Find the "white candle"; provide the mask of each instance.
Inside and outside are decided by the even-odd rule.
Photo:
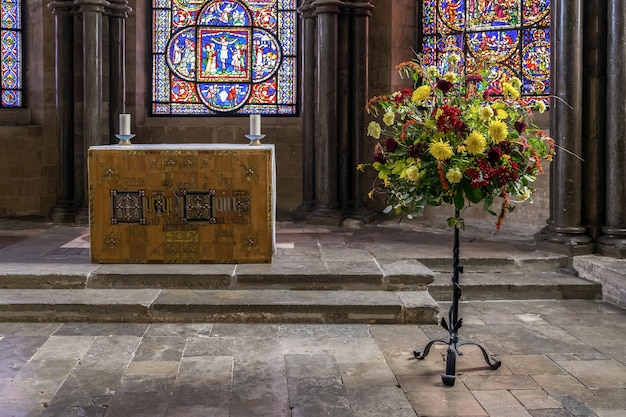
[[[250,135],[260,135],[261,133],[261,115],[259,114],[251,114],[250,117]]]
[[[129,114],[120,114],[119,117],[119,123],[120,135],[130,135],[131,133],[131,115]]]

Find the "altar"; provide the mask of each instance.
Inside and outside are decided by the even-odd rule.
[[[271,263],[275,238],[275,168],[274,145],[200,144],[134,144],[128,145],[91,146],[88,153],[89,211],[91,259],[94,263]]]

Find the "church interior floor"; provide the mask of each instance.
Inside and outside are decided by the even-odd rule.
[[[494,278],[515,276],[519,283],[562,263],[558,255],[538,253],[527,236],[464,234],[461,248],[466,267],[461,279],[469,284],[488,275],[491,297],[482,297],[469,290],[459,305],[464,324],[459,331],[460,339],[476,341],[503,362],[499,370],[490,369],[475,345],[463,345],[456,364],[455,386],[443,386],[441,375],[445,373],[446,344],[435,344],[425,360],[416,360],[412,352],[436,338],[447,338],[448,333],[436,323],[405,324],[272,322],[268,323],[235,322],[198,320],[169,322],[129,321],[110,322],[66,319],[43,314],[32,320],[0,319],[0,417],[50,417],[93,416],[104,417],[235,416],[320,417],[489,416],[562,417],[579,416],[626,417],[626,310],[601,299],[601,293],[577,297],[560,292],[538,293],[536,282],[515,299],[495,290]],[[446,270],[451,255],[449,229],[413,231],[385,224],[356,228],[329,229],[281,221],[277,226],[277,256],[297,262],[314,253],[328,266],[341,256],[346,269],[354,268],[347,257],[368,253],[378,261],[421,256],[420,262],[434,273],[433,290],[441,316],[450,307],[441,279],[449,276]],[[0,313],[6,313],[45,281],[62,275],[66,285],[84,285],[82,277],[103,266],[89,264],[88,228],[0,219]],[[16,288],[18,281],[36,277],[34,288]],[[138,270],[152,265],[134,265]],[[54,306],[54,298],[44,301]]]

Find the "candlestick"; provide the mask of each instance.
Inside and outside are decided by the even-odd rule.
[[[259,114],[251,114],[250,117],[250,135],[260,135],[261,133],[261,115]]]
[[[131,133],[131,115],[129,114],[120,114],[119,117],[119,121],[120,135],[130,135]]]

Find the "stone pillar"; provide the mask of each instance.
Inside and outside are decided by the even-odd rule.
[[[558,146],[568,151],[557,151],[551,170],[551,216],[547,240],[569,248],[590,243],[592,239],[586,234],[586,228],[581,225],[582,197],[582,120],[582,0],[557,0],[552,3],[551,56],[551,70],[552,94],[557,97],[551,99],[551,134]]]
[[[114,135],[119,132],[119,114],[126,112],[125,106],[126,84],[125,82],[126,72],[125,60],[126,54],[125,46],[126,42],[126,30],[125,21],[132,9],[128,5],[128,0],[110,0],[109,36],[110,74],[109,97],[109,131],[110,143],[113,144],[120,142]]]
[[[109,6],[109,2],[105,0],[75,0],[74,4],[79,7],[79,11],[82,15],[83,33],[83,65],[84,79],[83,83],[84,93],[84,144],[86,150],[90,146],[103,144],[102,122],[103,108],[103,56],[102,21],[105,8]]]
[[[342,213],[339,209],[337,182],[338,171],[337,97],[337,68],[338,18],[343,2],[336,0],[316,0],[312,3],[317,17],[317,77],[319,81],[317,85],[317,96],[315,136],[315,171],[316,207],[314,211],[307,219],[311,224],[339,225],[343,219]]]
[[[72,1],[53,1],[47,4],[55,17],[55,72],[56,104],[56,117],[58,148],[58,164],[57,197],[56,204],[51,213],[51,220],[55,222],[75,222],[74,180],[75,176],[74,167],[74,112],[73,65],[73,30]]]
[[[350,56],[351,66],[349,117],[350,147],[349,164],[349,192],[348,215],[367,222],[371,221],[373,213],[366,208],[363,173],[356,170],[357,165],[364,162],[364,152],[366,133],[366,116],[365,107],[369,99],[368,82],[369,72],[368,68],[369,26],[369,18],[374,7],[369,0],[355,0],[352,4],[352,14],[350,32]]]
[[[82,16],[83,50],[83,147],[84,151],[83,166],[83,183],[79,185],[83,192],[83,198],[78,202],[81,207],[77,215],[77,221],[84,222],[88,219],[88,172],[87,163],[88,147],[95,145],[101,145],[105,144],[103,136],[103,56],[102,21],[105,8],[109,6],[109,2],[104,0],[75,0],[74,4]]]
[[[337,130],[338,146],[337,153],[338,163],[337,188],[339,200],[339,207],[342,213],[347,212],[350,192],[349,184],[350,176],[350,142],[349,138],[351,133],[349,129],[350,91],[350,85],[352,65],[351,58],[352,54],[350,40],[350,34],[352,22],[350,8],[348,7],[351,3],[345,1],[338,17],[337,50],[337,56],[340,57],[337,62]]]
[[[317,38],[316,19],[313,8],[311,4],[313,0],[304,0],[298,9],[302,22],[302,76],[301,80],[302,100],[302,173],[303,177],[302,192],[302,205],[297,209],[295,214],[299,217],[305,217],[312,212],[315,204],[315,117],[317,86],[316,74],[317,70],[316,59]]]
[[[605,156],[606,116],[606,17],[607,9],[605,0],[584,1],[583,18],[583,110],[584,119],[582,126],[583,147],[582,154],[583,159],[582,192],[583,196],[582,221],[588,232],[594,240],[600,236],[600,229],[604,224],[605,202]]]
[[[602,231],[604,235],[599,240],[601,244],[599,248],[600,252],[622,257],[626,254],[626,168],[623,163],[626,158],[626,142],[624,138],[624,132],[626,128],[626,102],[624,98],[626,91],[626,53],[623,48],[626,43],[626,3],[618,0],[608,0],[607,5],[607,61],[606,118],[606,223]]]

